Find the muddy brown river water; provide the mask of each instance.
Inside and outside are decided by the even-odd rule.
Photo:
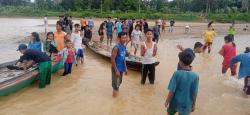
[[[2,97],[0,97],[0,115],[167,115],[164,106],[165,97],[167,93],[167,86],[172,74],[176,69],[178,59],[177,55],[179,51],[175,48],[177,44],[181,44],[185,47],[193,47],[194,42],[203,40],[199,38],[192,38],[192,39],[180,37],[179,39],[166,39],[163,35],[159,45],[158,59],[161,63],[156,69],[156,80],[155,85],[146,84],[145,86],[140,86],[140,73],[133,71],[129,71],[129,75],[124,77],[124,81],[121,87],[119,96],[115,99],[112,98],[111,75],[110,62],[103,59],[88,50],[86,52],[86,58],[84,64],[74,68],[74,69],[71,75],[65,77],[61,77],[62,69],[52,76],[52,84],[44,89],[37,89],[37,82],[21,90]],[[220,71],[221,69],[222,57],[217,53],[223,44],[223,37],[219,36],[215,39],[211,54],[198,54],[193,64],[194,71],[200,75],[200,82],[196,110],[190,115],[250,115],[250,98],[246,98],[242,92],[242,84],[228,80],[229,72],[226,77],[222,77]],[[42,20],[36,19],[0,19],[1,26],[7,23],[8,27],[2,31],[0,33],[1,60],[7,60],[16,58],[18,56],[17,52],[12,51],[16,45],[5,37],[13,38],[20,36],[17,32],[25,35],[27,33],[34,31],[43,31],[43,27],[35,26],[43,24]],[[250,46],[250,35],[237,35],[235,39],[237,46],[238,53],[243,53],[245,46]],[[14,23],[14,22],[22,21],[22,25],[17,25],[20,23]],[[6,52],[8,52],[9,58],[5,58]],[[23,27],[23,23],[31,26]],[[54,26],[49,29],[54,30]]]

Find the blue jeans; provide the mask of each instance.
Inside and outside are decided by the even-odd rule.
[[[64,63],[64,73],[63,74],[65,75],[71,73],[72,67],[72,63]]]

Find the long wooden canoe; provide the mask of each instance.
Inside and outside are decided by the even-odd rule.
[[[91,51],[106,59],[110,60],[111,58],[111,51],[109,50],[105,50],[105,49],[100,47],[99,45],[98,47],[98,43],[94,42],[88,42],[90,43],[85,44]],[[142,69],[142,58],[140,57],[134,56],[132,55],[128,55],[126,58],[126,63],[128,68],[132,70],[139,71],[143,70]],[[160,62],[158,60],[155,64],[155,66],[158,66]]]
[[[0,64],[0,96],[3,96],[15,91],[19,90],[29,85],[38,79],[39,74],[38,67],[29,68],[28,70],[8,70],[6,66],[15,64],[16,63],[16,59],[15,61],[8,62],[6,63]],[[57,71],[63,67],[63,65],[62,61],[60,61],[52,65],[52,73],[56,72]]]

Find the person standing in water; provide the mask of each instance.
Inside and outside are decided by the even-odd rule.
[[[72,69],[72,65],[75,64],[77,64],[75,52],[75,50],[72,45],[72,42],[69,40],[68,40],[64,43],[66,43],[66,47],[60,52],[61,57],[62,56],[64,64],[64,71],[62,75],[62,76],[66,76],[66,75],[71,73]]]
[[[224,44],[219,52],[220,55],[223,56],[224,59],[222,65],[222,74],[225,74],[230,67],[231,71],[231,76],[235,76],[237,74],[236,71],[237,67],[236,63],[231,69],[230,66],[230,60],[234,57],[235,57],[237,53],[236,52],[236,45],[233,41],[233,36],[229,35],[228,35],[224,37],[225,44]]]
[[[45,33],[47,33],[48,23],[48,19],[46,14],[44,17],[44,23],[45,29]]]
[[[160,28],[159,27],[161,26],[157,25],[157,22],[155,22],[155,26],[153,28],[153,35],[154,33],[153,41],[157,43],[158,43],[158,42],[160,38]]]
[[[81,31],[83,31],[84,29],[84,32],[86,28],[88,25],[88,21],[84,18],[86,17],[82,17],[82,19],[80,21],[81,27]]]
[[[243,90],[246,95],[250,96],[250,60],[249,62],[250,58],[250,48],[248,47],[247,47],[244,53],[245,54],[240,54],[232,58],[232,60],[230,62],[230,67],[233,68],[235,64],[240,62],[240,66],[239,70],[238,79],[244,78],[244,86]]]
[[[138,54],[137,53],[138,48],[139,50],[139,46],[142,36],[142,32],[140,30],[140,25],[136,25],[135,27],[135,31],[134,29],[131,34],[131,37],[132,41],[131,39],[132,44],[135,49],[134,51],[134,55]]]
[[[178,111],[178,115],[188,115],[195,110],[196,100],[198,92],[199,82],[199,77],[196,73],[192,72],[191,63],[193,62],[194,58],[193,54],[192,54],[188,52],[180,52],[178,56],[181,68],[183,68],[182,70],[178,70],[174,72],[168,86],[169,94],[168,92],[167,97],[165,103],[165,108],[166,106],[167,110],[168,115],[175,115]]]
[[[126,48],[125,44],[126,44],[128,38],[127,33],[123,32],[119,32],[121,33],[118,33],[118,42],[114,47],[111,54],[111,61],[112,65],[111,69],[112,73],[112,81],[113,93],[113,97],[117,97],[118,92],[119,90],[119,86],[120,86],[122,82],[124,72],[127,76],[127,69],[125,57],[126,55]]]
[[[72,16],[69,16],[69,20],[68,18],[69,22],[70,30],[72,33],[73,29],[73,23],[74,25],[73,21]]]
[[[100,26],[98,30],[98,33],[100,37],[100,42],[102,45],[104,37],[105,26],[104,28],[105,24],[106,23],[102,23],[101,25],[100,23]]]
[[[234,38],[236,33],[235,24],[234,23],[229,27],[228,31],[228,35],[232,36],[234,42]]]
[[[173,32],[173,29],[175,22],[172,18],[170,22],[169,21],[170,25],[169,32]]]
[[[87,43],[91,41],[92,37],[92,32],[89,27],[86,27],[84,32],[84,36],[83,43]]]
[[[63,30],[62,32],[62,23],[58,21],[56,24],[56,32],[54,32],[54,37],[57,44],[57,50],[60,51],[64,48],[64,44],[66,43],[64,43],[66,39],[66,34]]]
[[[107,41],[107,47],[110,43],[110,47],[112,45],[113,33],[113,29],[114,25],[112,21],[111,22],[111,17],[108,17],[108,22],[106,23],[106,27]]]
[[[157,51],[157,46],[155,42],[153,42],[153,31],[151,29],[147,29],[149,30],[146,30],[145,34],[146,38],[146,40],[141,46],[141,55],[143,58],[142,65],[143,63],[142,68],[142,75],[141,84],[144,85],[146,81],[147,76],[149,79],[150,84],[154,84],[155,78],[155,62],[156,62],[155,58]]]
[[[88,26],[91,31],[94,27],[94,21],[91,16],[90,19],[88,21]]]
[[[147,22],[146,19],[143,19],[143,30],[144,34],[149,27]]]
[[[211,51],[211,49],[213,42],[213,41],[216,35],[216,31],[215,33],[213,26],[212,28],[212,24],[211,21],[208,25],[208,29],[203,33],[204,42],[205,42],[203,49],[205,52],[208,47],[208,53],[212,52]]]
[[[122,24],[121,19],[118,19],[116,23],[115,22],[116,32],[117,36],[118,34],[118,33],[122,32]]]
[[[166,31],[165,27],[166,29],[166,20],[162,20],[162,32],[165,32]]]
[[[84,61],[84,48],[82,42],[82,37],[80,24],[75,24],[74,27],[75,28],[74,32],[72,32],[71,36],[71,40],[74,45],[75,50],[76,54],[76,58],[78,62],[80,59],[82,65]]]

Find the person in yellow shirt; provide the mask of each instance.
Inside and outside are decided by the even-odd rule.
[[[81,31],[83,31],[84,29],[84,32],[86,28],[88,25],[88,21],[84,18],[86,17],[82,17],[81,21],[80,19],[81,27]]]
[[[66,36],[66,34],[63,30],[62,32],[62,23],[58,21],[56,24],[56,32],[54,32],[54,37],[57,44],[57,50],[60,51],[64,48]]]
[[[211,47],[214,39],[216,35],[216,32],[215,32],[213,27],[210,23],[208,26],[208,30],[206,30],[203,34],[204,41],[205,43],[203,49],[205,52],[208,47],[208,53],[212,52],[211,51]]]

